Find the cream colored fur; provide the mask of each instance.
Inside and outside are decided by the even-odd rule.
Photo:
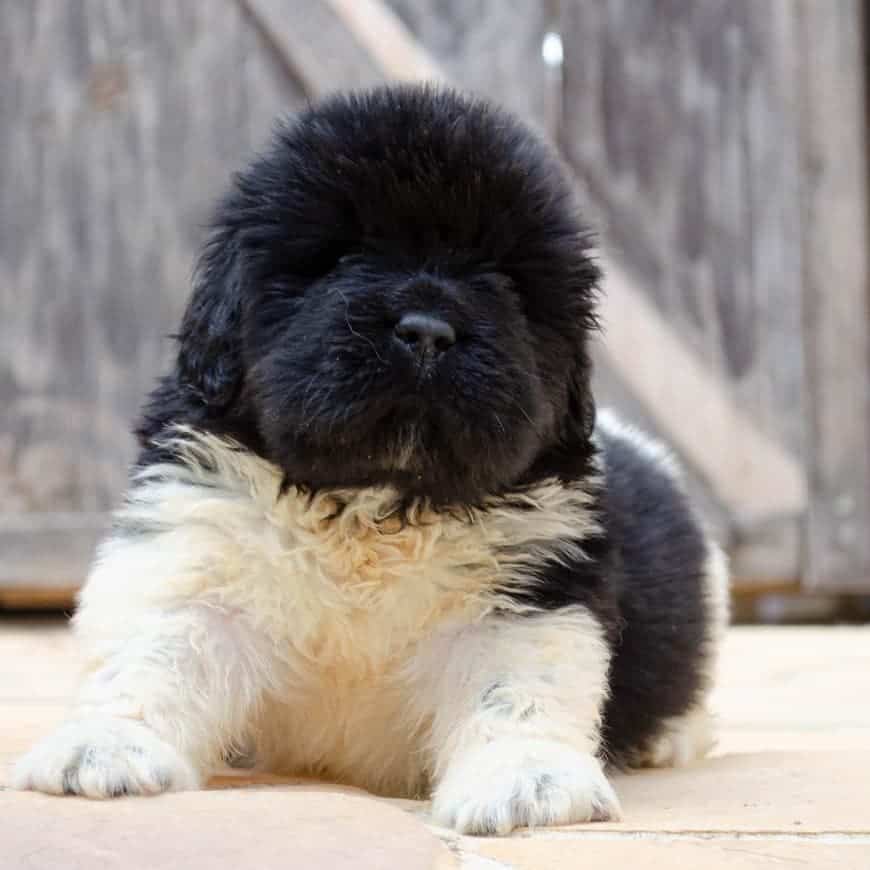
[[[595,619],[581,607],[549,614],[485,622],[436,639],[413,665],[425,674],[418,697],[436,705],[430,739],[437,788],[433,805],[434,821],[467,833],[506,833],[518,825],[547,825],[594,819],[619,819],[619,802],[606,780],[597,759],[599,712],[605,699],[608,652]]]
[[[194,786],[232,750],[255,743],[260,766],[277,770],[319,773],[378,792],[414,795],[436,786],[436,812],[462,829],[505,829],[524,822],[575,821],[619,812],[595,758],[599,712],[606,688],[607,652],[597,621],[583,608],[518,616],[525,609],[505,592],[530,582],[540,562],[578,556],[576,539],[593,531],[586,491],[546,481],[515,503],[495,503],[462,519],[415,508],[404,526],[394,513],[395,494],[386,489],[279,497],[281,473],[267,462],[217,438],[186,431],[177,439],[186,463],[150,467],[141,473],[118,517],[118,532],[103,546],[81,597],[75,626],[90,665],[70,722],[18,763],[15,782],[19,787],[103,797],[122,791],[145,792]],[[515,782],[478,799],[463,788],[479,778],[476,765],[512,766]],[[535,800],[513,801],[514,787]],[[564,771],[551,769],[558,757],[568,764]]]

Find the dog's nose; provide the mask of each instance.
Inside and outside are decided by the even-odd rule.
[[[444,352],[456,342],[456,336],[454,328],[447,322],[437,317],[422,313],[408,313],[403,316],[395,326],[394,333],[397,339],[411,351],[421,356],[430,357],[437,356]]]

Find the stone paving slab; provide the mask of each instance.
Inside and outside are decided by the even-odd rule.
[[[595,826],[598,830],[689,832],[870,832],[870,749],[869,745],[865,751],[781,752],[744,753],[712,758],[682,769],[645,771],[614,777],[613,784],[621,798],[625,820],[619,823],[603,823]]]
[[[773,870],[777,868],[806,868],[810,870],[868,870],[870,866],[870,842],[821,842],[808,839],[786,842],[770,838],[737,839],[733,838],[672,840],[665,838],[629,839],[625,837],[602,838],[537,835],[533,838],[497,840],[472,845],[473,853],[496,863],[492,865],[480,864],[481,870],[504,868],[515,870],[620,870],[625,867],[643,870],[672,870],[678,868],[693,870]]]
[[[70,631],[65,623],[59,620],[40,619],[10,622],[4,619],[0,624],[0,703],[12,702],[29,704],[47,702],[65,702],[73,696],[78,679],[80,659]]]
[[[67,706],[54,704],[11,704],[0,701],[0,787],[7,782],[11,766],[15,760],[34,744],[37,740],[46,735],[63,720]]]
[[[653,770],[612,776],[611,780],[620,797],[624,815],[623,821],[558,828],[561,833],[582,833],[592,836],[664,834],[670,836],[745,834],[755,836],[778,834],[789,836],[860,835],[870,843],[870,750],[859,752],[781,752],[736,754],[712,759],[678,770]],[[405,808],[427,819],[427,805],[404,802]],[[537,831],[535,837],[547,832]]]
[[[218,870],[232,868],[338,870],[448,870],[459,866],[459,857],[414,817],[379,800],[332,789],[299,787],[287,789],[216,790],[112,801],[92,801],[0,791],[0,818],[3,830],[2,864],[3,870],[63,868],[67,870],[99,870],[122,867],[126,870],[174,870],[185,867]]]
[[[684,769],[613,776],[626,815],[624,822],[522,832],[505,839],[466,838],[427,825],[427,804],[410,801],[387,801],[334,785],[228,771],[212,780],[210,791],[103,803],[0,791],[0,832],[3,870],[55,868],[223,867],[380,868],[400,870],[430,867],[475,870],[523,870],[619,868],[759,868],[763,867],[870,868],[870,628],[824,629],[732,629],[725,647],[715,705],[720,721],[720,741],[711,759]],[[61,719],[76,676],[76,657],[66,628],[37,621],[18,625],[0,621],[0,785],[4,782],[8,763]]]
[[[828,727],[785,730],[776,727],[766,728],[731,728],[720,734],[716,745],[711,753],[712,757],[727,755],[762,752],[795,752],[850,751],[864,752],[870,750],[870,727],[835,727]]]
[[[826,732],[843,729],[870,728],[870,627],[732,628],[728,634],[721,659],[713,704],[719,718],[720,731],[724,736],[745,729]]]

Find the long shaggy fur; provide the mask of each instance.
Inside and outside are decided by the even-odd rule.
[[[683,764],[706,752],[712,738],[705,701],[727,612],[725,560],[696,521],[668,451],[606,414],[596,420],[587,347],[599,277],[575,198],[558,159],[518,120],[447,90],[400,86],[333,98],[280,125],[269,148],[238,176],[219,207],[181,328],[176,366],[154,389],[137,430],[142,447],[126,498],[81,595],[75,626],[89,663],[71,720],[18,763],[15,783],[22,788],[99,797],[197,787],[226,758],[245,756],[266,770],[317,774],[385,794],[432,797],[435,819],[462,831],[503,834],[515,827],[614,818],[621,812],[602,765]]]

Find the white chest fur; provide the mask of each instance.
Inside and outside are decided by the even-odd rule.
[[[259,699],[258,742],[273,766],[312,769],[328,766],[332,775],[378,766],[383,773],[364,777],[366,784],[394,784],[388,761],[401,743],[414,743],[427,723],[409,724],[400,712],[415,707],[403,693],[404,676],[423,644],[482,619],[495,608],[521,610],[507,592],[531,582],[541,563],[577,553],[577,540],[592,531],[587,492],[549,481],[520,496],[457,516],[414,508],[403,525],[392,512],[395,495],[386,489],[319,494],[312,499],[293,491],[280,496],[280,472],[268,463],[219,439],[188,432],[179,443],[185,462],[146,469],[118,516],[118,533],[106,543],[84,590],[77,624],[95,662],[160,614],[205,607],[212,615],[208,631],[246,638],[248,655],[260,665],[267,660],[268,691]],[[372,744],[388,747],[380,759]]]

